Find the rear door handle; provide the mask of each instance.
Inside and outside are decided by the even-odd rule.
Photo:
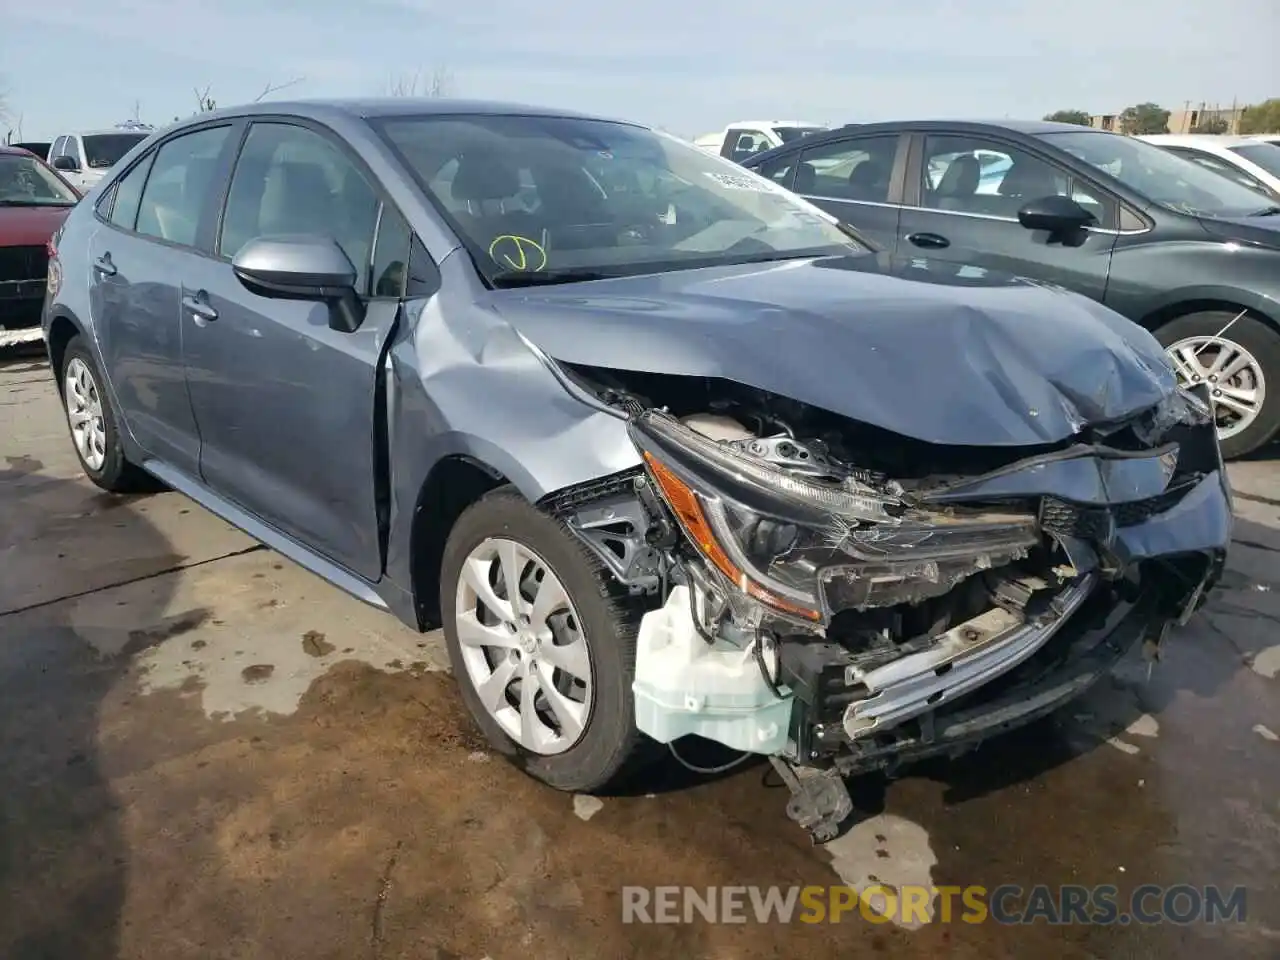
[[[183,307],[192,314],[197,324],[201,326],[210,321],[216,320],[218,316],[217,311],[209,305],[202,290],[199,294],[183,296],[181,303]]]
[[[949,240],[941,235],[927,232],[907,234],[906,239],[914,245],[918,247],[932,249],[941,249],[949,246]]]
[[[117,274],[117,269],[113,263],[109,253],[104,253],[104,255],[93,262],[94,269],[98,272],[106,276],[113,276]]]

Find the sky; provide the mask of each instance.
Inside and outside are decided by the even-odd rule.
[[[740,119],[796,119],[828,123],[917,118],[1029,118],[1067,107],[1103,114],[1149,99],[1173,110],[1205,101],[1226,106],[1280,96],[1280,60],[1273,49],[1280,34],[1280,0],[886,0],[879,4],[753,0],[550,0],[544,5],[527,0],[0,0],[0,84],[8,113],[0,134],[20,122],[23,139],[47,139],[69,130],[109,126],[134,117],[159,125],[193,113],[199,88],[223,106],[254,100],[268,87],[298,80],[268,99],[382,95],[397,78],[447,71],[452,95],[553,106],[638,121],[692,138]]]

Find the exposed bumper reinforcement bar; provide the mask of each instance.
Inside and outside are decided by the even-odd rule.
[[[1085,601],[1096,583],[1096,575],[1087,573],[1062,590],[1043,614],[1029,621],[1001,607],[991,609],[941,635],[932,647],[861,674],[851,667],[847,681],[864,685],[869,694],[846,708],[842,722],[847,736],[855,741],[922,714],[984,684],[1021,663],[1041,648]]]

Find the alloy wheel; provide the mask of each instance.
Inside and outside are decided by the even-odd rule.
[[[1214,336],[1196,336],[1180,340],[1166,348],[1181,386],[1209,384],[1220,440],[1242,433],[1252,425],[1263,408],[1266,394],[1266,382],[1261,365],[1252,353],[1234,341]]]
[[[487,538],[468,554],[457,583],[455,612],[458,642],[467,673],[483,707],[510,738],[527,751],[543,755],[563,754],[581,738],[591,711],[593,686],[590,654],[580,618],[565,587],[547,562],[527,546],[507,538]]]
[[[75,446],[84,463],[93,471],[101,471],[106,459],[106,436],[100,392],[94,376],[88,365],[80,357],[73,357],[67,365],[65,373],[64,392],[67,415]]]

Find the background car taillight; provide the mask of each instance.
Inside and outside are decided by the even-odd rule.
[[[47,277],[47,297],[56,296],[59,290],[61,281],[61,273],[60,264],[57,258],[58,252],[57,247],[63,228],[60,226],[46,243],[46,251],[48,264]]]

